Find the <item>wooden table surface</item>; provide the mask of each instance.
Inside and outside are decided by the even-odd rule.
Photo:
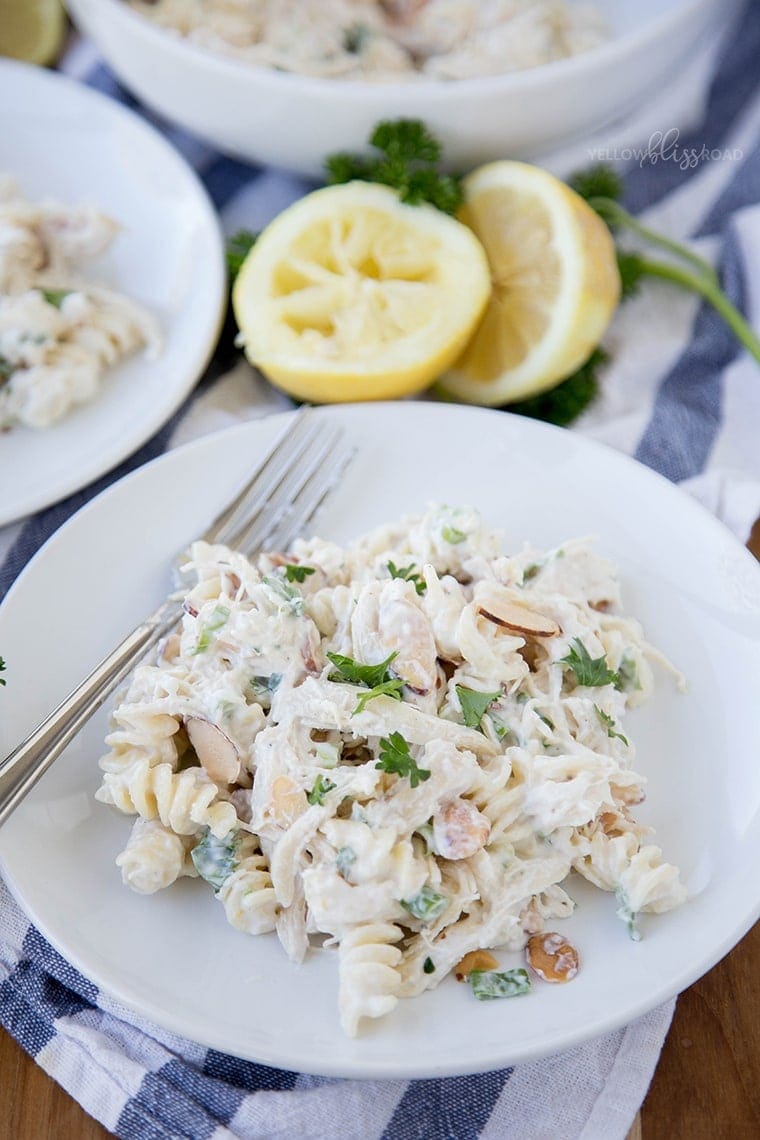
[[[759,922],[723,961],[679,997],[674,1019],[649,1091],[629,1140],[754,1140],[760,1137],[760,987],[757,976],[760,963],[760,926]],[[93,1120],[0,1029],[0,1140],[101,1140],[110,1134]],[[760,559],[760,519],[748,544]]]

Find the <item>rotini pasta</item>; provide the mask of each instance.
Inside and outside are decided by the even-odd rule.
[[[127,886],[150,892],[193,870],[214,890],[232,927],[252,935],[275,931],[289,957],[300,963],[318,938],[338,948],[340,1018],[347,1033],[391,1011],[398,1000],[436,986],[470,952],[496,948],[512,954],[574,908],[567,877],[574,871],[617,898],[617,912],[636,938],[638,913],[668,910],[686,898],[677,873],[630,812],[644,796],[644,779],[631,769],[635,748],[622,727],[627,707],[652,690],[654,655],[637,623],[622,616],[614,570],[580,541],[547,553],[500,554],[498,540],[471,509],[432,508],[425,515],[372,533],[346,549],[317,539],[296,543],[291,554],[266,553],[253,563],[222,547],[196,543],[188,563],[198,580],[185,599],[182,628],[164,644],[155,664],[139,669],[114,712],[99,799],[140,818],[119,864]]]

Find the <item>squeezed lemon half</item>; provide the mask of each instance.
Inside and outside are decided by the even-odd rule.
[[[64,12],[60,0],[0,0],[0,54],[31,63],[45,65],[54,61],[61,48],[65,26]]]
[[[465,401],[494,406],[536,395],[554,386],[582,365],[599,342],[620,300],[620,280],[613,241],[607,226],[579,195],[543,169],[519,162],[501,161],[480,167],[463,181],[465,200],[458,217],[476,234],[487,251],[493,292],[483,318],[466,348],[439,384],[445,392]]]
[[[403,204],[394,190],[380,185],[354,182],[314,191],[284,211],[267,226],[246,259],[233,287],[233,307],[247,356],[276,386],[305,401],[332,402],[394,398],[422,390],[441,374],[462,352],[487,304],[491,289],[488,263],[482,245],[467,226],[432,207]]]

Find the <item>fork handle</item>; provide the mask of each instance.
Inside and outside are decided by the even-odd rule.
[[[169,598],[148,618],[134,629],[32,732],[0,765],[0,826],[117,686],[160,639],[167,634],[181,617],[182,603]]]

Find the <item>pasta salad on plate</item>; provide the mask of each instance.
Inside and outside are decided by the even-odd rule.
[[[646,793],[624,717],[653,692],[653,662],[683,679],[646,640],[640,624],[623,613],[615,568],[580,538],[548,551],[501,552],[501,540],[472,508],[431,506],[424,514],[381,527],[345,547],[315,537],[250,560],[226,547],[194,543],[187,568],[196,580],[185,596],[183,624],[163,643],[156,661],[139,667],[114,708],[97,798],[137,818],[118,862],[125,885],[148,895],[188,875],[206,880],[234,928],[257,935],[275,931],[290,959],[301,963],[313,952],[337,954],[341,1026],[354,1036],[364,1020],[389,1014],[399,1000],[435,987],[452,971],[469,978],[476,999],[527,993],[533,977],[560,983],[574,978],[583,953],[552,928],[573,911],[572,872],[615,896],[611,902],[633,938],[639,938],[638,914],[671,910],[687,897],[678,874],[633,812]],[[489,951],[525,949],[528,967],[501,971]]]

